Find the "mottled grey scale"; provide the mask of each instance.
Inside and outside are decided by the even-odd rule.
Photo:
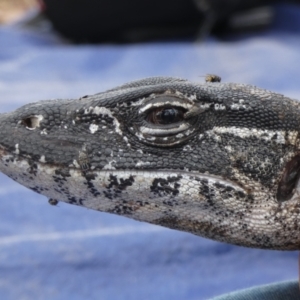
[[[189,232],[218,240],[245,246],[275,249],[300,249],[300,146],[299,142],[300,116],[300,106],[298,102],[278,94],[249,85],[230,83],[220,83],[217,75],[209,75],[207,83],[195,83],[182,79],[163,77],[148,78],[129,83],[98,94],[77,99],[42,101],[26,105],[12,112],[0,115],[0,170],[8,176],[27,187],[51,199],[78,205],[97,210],[127,216],[134,219]]]

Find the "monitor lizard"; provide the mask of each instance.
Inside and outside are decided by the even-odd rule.
[[[58,200],[100,211],[116,214],[233,244],[257,248],[291,250],[300,249],[300,136],[300,103],[276,93],[245,84],[219,82],[219,77],[213,77],[204,83],[195,83],[182,79],[167,77],[157,77],[138,80],[104,92],[76,99],[50,100],[27,104],[12,112],[0,114],[0,171],[26,187],[51,199],[51,204],[56,205]]]

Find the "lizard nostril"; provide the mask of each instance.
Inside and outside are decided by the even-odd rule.
[[[40,123],[43,118],[43,116],[39,115],[33,115],[31,116],[26,118],[21,121],[21,122],[27,129],[32,130],[33,130],[40,126]]]
[[[287,201],[287,200],[291,199],[294,193],[295,193],[295,189],[300,176],[300,155],[296,155],[292,160],[288,162],[286,166],[278,187],[277,192],[277,200],[281,202]]]

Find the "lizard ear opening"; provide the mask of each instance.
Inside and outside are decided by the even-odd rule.
[[[296,190],[300,175],[300,155],[296,155],[292,160],[288,162],[286,166],[283,174],[278,186],[277,193],[277,199],[279,202],[283,202],[291,199],[294,194]]]

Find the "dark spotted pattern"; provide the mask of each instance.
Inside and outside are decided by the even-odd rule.
[[[150,187],[151,192],[155,195],[159,196],[164,196],[169,195],[171,198],[171,196],[175,196],[179,194],[179,190],[180,184],[177,182],[183,177],[179,176],[175,176],[177,177],[168,177],[167,179],[163,178],[155,178],[152,183]]]

